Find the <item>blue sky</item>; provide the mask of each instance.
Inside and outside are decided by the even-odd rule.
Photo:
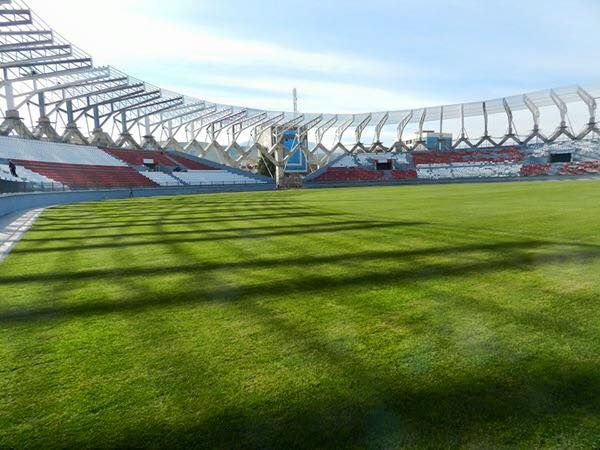
[[[299,88],[301,111],[350,112],[401,109],[491,98],[544,88],[600,79],[600,43],[598,30],[600,22],[600,1],[592,0],[414,1],[395,0],[263,1],[217,0],[105,0],[90,7],[90,0],[30,0],[28,4],[61,33],[94,56],[98,64],[110,64],[148,82],[212,101],[272,109],[291,109],[291,88]]]

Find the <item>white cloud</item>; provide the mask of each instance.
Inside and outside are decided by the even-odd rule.
[[[132,61],[149,59],[207,63],[236,66],[247,66],[269,68],[288,68],[299,67],[305,70],[333,74],[380,75],[385,72],[398,74],[401,68],[394,64],[355,56],[291,48],[271,42],[266,42],[250,39],[245,36],[230,36],[208,27],[192,27],[170,22],[159,16],[151,1],[137,0],[104,0],[102,7],[94,8],[93,17],[89,16],[88,8],[79,0],[61,0],[48,3],[35,1],[30,5],[51,25],[84,50],[88,51],[102,64],[117,64],[126,65]],[[89,20],[72,20],[73,16],[89,17]],[[73,13],[68,15],[63,14],[69,10]]]
[[[413,93],[349,83],[295,79],[279,77],[229,76],[208,76],[200,73],[196,79],[199,84],[209,86],[205,89],[180,87],[171,85],[169,89],[187,92],[192,95],[221,103],[240,104],[255,107],[262,107],[266,104],[271,105],[270,109],[291,110],[291,91],[294,87],[298,89],[300,98],[300,109],[305,112],[358,113],[376,110],[393,110],[431,106],[447,103],[446,99],[414,95]],[[231,86],[242,86],[249,91],[236,89],[232,91]],[[207,98],[207,92],[211,92],[213,97]]]
[[[352,83],[333,81],[342,77],[354,79],[387,79],[386,73],[396,76],[408,70],[395,64],[361,57],[288,47],[276,43],[247,39],[242,36],[226,35],[220,31],[204,27],[181,26],[164,18],[164,4],[154,0],[103,0],[102,7],[95,7],[90,17],[89,4],[80,0],[58,0],[51,2],[32,0],[29,5],[44,19],[60,33],[93,56],[97,65],[113,65],[126,71],[131,76],[143,78],[143,73],[136,72],[136,65],[148,67],[148,61],[161,62],[160,69],[152,72],[165,77],[144,80],[156,85],[212,101],[270,109],[290,109],[290,92],[293,87],[300,89],[302,106],[305,111],[358,112],[376,109],[396,109],[437,103],[435,99],[418,97],[407,93],[376,87],[367,87]],[[303,79],[301,73],[294,79],[269,76],[269,73],[296,67],[313,74],[311,80]],[[186,72],[185,66],[200,67],[204,65],[218,65],[227,76],[207,75],[206,71]],[[173,77],[163,69],[164,65],[177,72],[179,80],[185,72],[187,88],[174,86]],[[258,77],[244,74],[245,67],[264,74]],[[195,82],[207,89],[193,88]],[[73,20],[73,17],[83,17],[89,20]],[[410,73],[415,76],[415,67],[410,67]],[[323,80],[314,81],[314,75]]]

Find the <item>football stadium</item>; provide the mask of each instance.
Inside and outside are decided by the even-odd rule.
[[[50,26],[22,0],[0,0],[0,378],[0,448],[482,448],[598,448],[600,444],[600,138],[597,117],[600,83],[587,82],[472,102],[358,113],[300,112],[295,89],[290,110],[235,106],[171,91],[100,64]]]

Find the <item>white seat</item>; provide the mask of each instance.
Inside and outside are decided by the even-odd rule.
[[[330,166],[333,168],[353,168],[357,167],[372,168],[375,160],[391,160],[398,164],[405,165],[409,164],[408,158],[406,154],[391,153],[369,153],[353,155],[347,155],[341,158]]]
[[[173,176],[190,185],[224,185],[247,184],[264,184],[268,182],[225,170],[208,170],[206,171],[173,172]]]
[[[1,164],[0,167],[0,179],[7,181],[17,182],[40,183],[49,184],[53,184],[59,187],[63,185],[51,179],[37,173],[29,170],[21,166],[17,165],[16,170],[18,176],[15,178],[10,172],[8,165]]]
[[[109,166],[114,166],[123,167],[127,165],[96,147],[90,146],[83,146],[50,142],[27,140],[11,137],[0,137],[0,158],[10,160],[36,161],[41,162],[71,164]]]
[[[139,172],[144,176],[157,184],[161,186],[181,186],[184,184],[180,180],[170,175],[163,172]]]
[[[463,163],[459,164],[439,164],[421,165],[417,166],[418,179],[436,180],[449,179],[482,178],[508,178],[520,176],[522,164],[508,164],[504,163],[500,164],[490,163]]]

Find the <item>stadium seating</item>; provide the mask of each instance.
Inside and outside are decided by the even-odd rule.
[[[503,147],[505,148],[491,149],[466,150],[436,151],[414,152],[412,156],[415,165],[445,164],[464,163],[487,162],[499,163],[508,162],[518,162],[523,160],[524,156],[520,149],[513,147]]]
[[[115,167],[92,165],[54,163],[35,161],[21,161],[15,160],[18,173],[22,166],[26,169],[46,177],[48,180],[60,183],[73,189],[88,188],[151,187],[157,187],[158,184],[143,176],[132,168],[126,167]]]
[[[161,186],[181,186],[185,184],[182,181],[170,175],[163,172],[154,172],[147,171],[143,172],[140,172],[143,176],[151,180],[155,183]]]
[[[521,168],[520,175],[522,177],[530,177],[549,176],[552,165],[550,164],[529,164],[525,165]]]
[[[17,177],[15,178],[10,172],[9,166],[6,164],[0,164],[0,180],[15,182],[19,182],[54,185],[58,187],[62,185],[54,180],[27,169],[22,166],[16,165]]]
[[[124,163],[114,158],[98,148],[89,146],[81,146],[66,144],[21,139],[10,137],[0,137],[0,157],[7,160],[14,160],[47,162],[101,166],[127,166]]]
[[[413,169],[409,169],[407,170],[395,170],[391,171],[391,174],[392,178],[399,180],[412,180],[417,179],[418,175],[417,171]]]
[[[167,155],[159,151],[143,150],[112,149],[111,149],[105,149],[106,152],[112,156],[132,166],[145,166],[144,160],[152,160],[155,165],[170,167],[176,167],[178,164],[167,156]]]
[[[14,178],[12,174],[10,172],[9,166],[6,164],[0,164],[0,178],[1,180],[12,181]]]
[[[371,153],[343,155],[326,167],[307,177],[305,183],[371,182],[378,181],[385,182],[419,180],[428,181],[462,179],[496,179],[500,178],[580,176],[600,175],[600,141],[578,141],[576,142],[564,142],[551,145],[512,146],[480,149],[465,149],[442,151],[417,151],[402,153]],[[549,163],[555,153],[568,153],[574,162],[566,163]],[[392,170],[376,170],[382,168],[382,162],[392,163]]]
[[[520,176],[522,165],[518,164],[500,164],[478,163],[472,163],[468,164],[450,164],[446,165],[442,164],[420,165],[417,168],[418,178],[426,180],[461,179],[492,178],[508,178]]]
[[[397,165],[405,165],[410,163],[407,154],[389,153],[379,153],[377,154],[360,154],[346,155],[333,162],[330,167],[335,168],[347,168],[362,167],[368,169],[374,169],[376,162],[382,160],[386,161],[391,160]]]
[[[361,181],[375,181],[382,180],[385,175],[384,173],[357,167],[344,168],[332,167],[313,180],[317,182],[338,182]]]
[[[216,168],[202,163],[179,155],[174,152],[169,152],[168,155],[169,157],[181,166],[189,170],[219,170]]]
[[[600,174],[600,161],[585,161],[587,162],[571,163],[565,163],[560,165],[557,172],[558,175],[569,175],[573,176],[582,175],[591,175]]]
[[[247,184],[266,184],[267,180],[262,180],[239,174],[225,170],[205,170],[201,171],[175,172],[172,175],[185,183],[189,185],[224,185]]]

